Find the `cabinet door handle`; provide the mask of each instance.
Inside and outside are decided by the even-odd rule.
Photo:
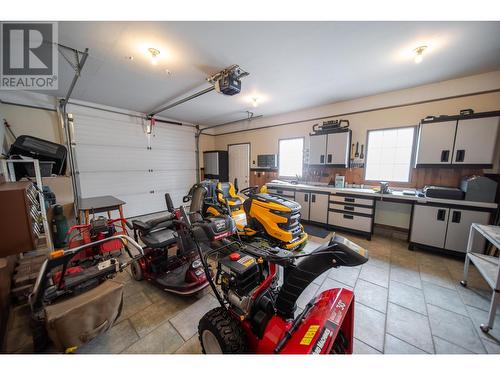
[[[344,206],[344,210],[354,211],[355,210],[354,206]]]
[[[461,211],[453,211],[452,218],[452,222],[455,223],[460,223],[461,219]]]
[[[346,219],[354,220],[353,219],[355,218],[351,215],[347,215],[345,214],[342,216]]]
[[[307,202],[308,202],[308,198],[309,194],[305,194],[304,197],[304,201]]]
[[[354,198],[346,197],[344,198],[345,202],[347,202],[354,203],[355,201],[355,199]]]
[[[332,161],[332,154],[328,154],[327,159],[327,163],[331,163]]]
[[[316,199],[316,195],[314,194],[312,194],[311,197],[311,202],[314,203],[315,203]]]
[[[323,164],[325,163],[325,155],[320,155],[320,163]]]
[[[446,210],[444,209],[438,209],[437,214],[437,220],[440,221],[444,221],[445,219],[446,214]]]
[[[465,150],[457,150],[456,155],[456,160],[454,161],[459,162],[463,162],[465,157]]]
[[[441,157],[441,162],[448,162],[449,158],[449,155],[450,151],[448,150],[442,150]]]

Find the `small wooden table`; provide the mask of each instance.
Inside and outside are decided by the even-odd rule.
[[[120,218],[122,219],[121,224],[124,233],[127,233],[125,225],[125,219],[123,211],[123,206],[125,202],[115,197],[109,195],[107,196],[101,196],[85,198],[80,198],[78,203],[79,211],[83,213],[85,220],[85,224],[89,224],[90,213],[96,214],[97,213],[107,212],[108,218],[111,219],[111,211],[118,210]]]
[[[500,249],[500,227],[491,225],[481,225],[474,222],[470,228],[467,250],[464,268],[464,279],[460,282],[462,286],[466,287],[468,270],[470,262],[474,264],[480,273],[492,290],[492,294],[488,319],[487,323],[480,326],[481,330],[486,333],[493,328],[498,303],[500,302],[500,265],[499,258],[475,252],[472,249],[474,241],[475,235],[479,234],[486,239],[496,247]]]

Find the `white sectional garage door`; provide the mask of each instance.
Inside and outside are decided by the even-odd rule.
[[[74,122],[73,143],[81,197],[112,195],[126,202],[124,209],[126,218],[166,210],[164,194],[169,191],[176,206],[180,205],[183,197],[195,180],[195,142],[194,131],[192,127],[156,123],[151,139],[151,149],[148,149],[148,140],[145,130],[146,121],[131,116],[107,112],[74,105],[70,105],[67,112],[73,114]]]

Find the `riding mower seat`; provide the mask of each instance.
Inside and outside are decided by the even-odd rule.
[[[240,208],[243,203],[245,199],[237,194],[234,185],[230,182],[219,182],[217,185],[217,189],[223,192],[223,194],[219,193],[217,195],[218,201],[223,204],[228,204],[231,210],[236,210],[240,209]]]
[[[170,229],[160,229],[162,230],[157,230],[143,235],[141,238],[145,245],[152,248],[164,248],[176,243],[177,239],[174,234],[174,231]]]

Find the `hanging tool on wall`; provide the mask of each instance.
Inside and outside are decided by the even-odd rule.
[[[360,156],[360,159],[364,159],[364,154],[363,150],[364,146],[362,143],[361,147],[361,151],[360,154],[359,158]]]

